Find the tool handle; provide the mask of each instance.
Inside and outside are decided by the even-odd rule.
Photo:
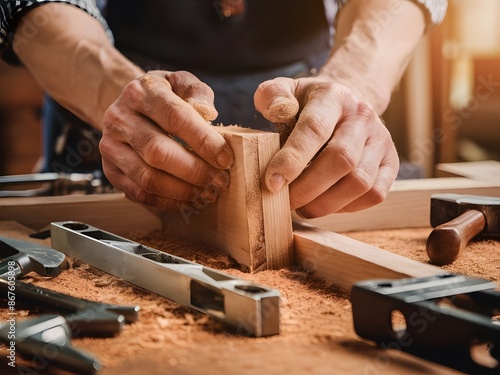
[[[6,279],[11,278],[16,279],[22,276],[22,270],[18,263],[12,260],[9,259],[7,260],[0,261],[0,278]]]
[[[10,283],[16,295],[16,301],[27,303],[31,305],[51,310],[57,309],[59,313],[65,314],[77,312],[85,309],[85,303],[84,301],[71,296],[47,289],[30,284],[24,283],[16,280]],[[4,279],[0,279],[0,291],[4,292],[9,290],[7,280]]]
[[[112,305],[84,300],[51,290],[18,281],[8,281],[0,278],[0,299],[6,298],[7,293],[3,294],[1,292],[6,292],[11,289],[15,295],[16,301],[23,302],[35,307],[50,311],[53,311],[65,316],[67,321],[71,324],[74,336],[111,336],[121,331],[125,322],[132,322],[137,319],[139,308],[136,306],[124,306]]]
[[[431,261],[438,265],[445,265],[453,262],[458,258],[469,241],[483,230],[486,224],[486,219],[482,212],[475,210],[468,210],[456,218],[446,223],[440,225],[435,228],[428,237],[426,247],[427,253]]]

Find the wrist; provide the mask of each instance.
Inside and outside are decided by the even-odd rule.
[[[384,66],[382,59],[377,58],[375,53],[371,54],[370,59],[365,56],[358,56],[352,53],[347,46],[338,49],[334,52],[326,65],[321,70],[317,76],[331,80],[346,87],[360,99],[364,100],[371,104],[379,115],[385,111],[390,101],[393,88],[392,80],[387,80],[383,78],[383,69],[379,68]]]

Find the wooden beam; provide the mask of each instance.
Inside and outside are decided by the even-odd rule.
[[[429,37],[427,36],[421,40],[413,54],[404,75],[405,103],[405,121],[407,129],[408,160],[412,164],[421,167],[424,173],[424,177],[431,177],[433,173],[432,166],[433,165],[434,153],[429,151],[424,145],[432,139],[432,114],[431,65],[430,56]]]
[[[294,214],[292,220],[310,224],[323,229],[339,232],[362,230],[369,230],[425,227],[430,226],[430,198],[432,194],[443,193],[449,193],[481,195],[500,197],[500,182],[490,181],[477,181],[465,178],[453,178],[441,178],[410,180],[399,180],[395,182],[385,201],[380,204],[359,212],[350,213],[332,214],[321,218],[306,220],[301,218]]]
[[[233,149],[235,156],[234,164],[230,171],[231,180],[228,189],[221,193],[216,204],[210,205],[202,210],[189,210],[177,215],[164,215],[164,231],[170,234],[180,236],[189,236],[225,251],[241,264],[248,267],[251,272],[268,269],[276,269],[291,265],[293,261],[291,215],[289,201],[288,189],[283,189],[278,193],[274,194],[268,191],[262,178],[269,162],[280,147],[278,134],[230,126],[232,127],[217,127]]]
[[[355,282],[371,279],[397,279],[407,277],[423,277],[447,273],[446,271],[434,266],[418,262],[410,259],[336,233],[320,229],[307,224],[293,223],[294,241],[294,251],[296,264],[309,271],[313,271],[317,277],[322,279],[344,291],[349,291]]]
[[[441,163],[436,166],[436,176],[441,177],[451,177],[449,176],[458,177],[456,176],[465,177],[480,181],[487,181],[498,182],[500,185],[500,161],[489,160],[487,161],[452,163]]]
[[[159,214],[140,205],[132,202],[125,198],[123,193],[113,194],[73,195],[61,196],[14,198],[0,198],[0,220],[6,220],[15,221],[34,230],[45,228],[53,221],[80,221],[120,235],[125,235],[135,231],[143,231],[147,232],[162,229],[162,220]]]

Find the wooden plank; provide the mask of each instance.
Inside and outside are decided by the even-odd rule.
[[[45,228],[53,221],[80,221],[120,235],[125,235],[131,232],[160,230],[162,226],[161,215],[129,200],[122,194],[113,194],[72,195],[62,196],[18,198],[0,198],[0,220],[8,220],[17,222],[35,230]]]
[[[421,40],[413,54],[404,75],[405,105],[405,121],[407,129],[407,134],[406,143],[408,146],[408,159],[411,164],[421,167],[424,173],[423,177],[431,177],[433,173],[432,167],[435,153],[425,146],[432,137],[432,112],[431,67],[429,39],[428,35]]]
[[[241,128],[233,126],[231,127],[217,127],[233,149],[235,156],[234,164],[230,171],[231,180],[228,189],[220,194],[217,203],[210,205],[202,210],[192,210],[176,215],[164,215],[164,231],[172,235],[189,236],[225,251],[241,264],[248,267],[251,272],[266,269],[276,269],[293,264],[291,213],[290,210],[288,188],[274,194],[268,191],[262,178],[269,162],[279,149],[279,134]]]
[[[336,233],[320,229],[313,226],[294,222],[293,226],[294,240],[294,251],[296,264],[309,271],[313,271],[317,277],[322,279],[344,291],[349,291],[355,282],[371,279],[397,279],[407,277],[423,277],[447,273],[446,271],[434,266],[418,262],[410,259]]]
[[[295,214],[292,216],[294,221],[304,222],[326,230],[341,232],[361,230],[369,230],[425,227],[430,226],[430,198],[432,194],[443,193],[449,193],[481,195],[500,197],[500,182],[477,181],[465,178],[453,178],[441,178],[410,180],[399,180],[395,182],[385,201],[380,204],[359,212],[349,213],[333,214],[320,218],[306,220],[299,217]]]
[[[500,182],[500,161],[489,160],[487,161],[452,163],[439,163],[436,167],[436,176],[441,177],[455,177],[459,176],[481,181],[489,181]]]

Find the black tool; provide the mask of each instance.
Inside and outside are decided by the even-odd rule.
[[[359,336],[374,341],[383,348],[398,349],[467,373],[492,375],[500,373],[500,322],[497,318],[500,314],[500,293],[495,282],[452,274],[446,274],[431,277],[396,280],[367,280],[354,285],[351,292],[351,298],[355,331]]]
[[[37,363],[37,369],[42,370],[46,370],[49,365],[54,366],[79,374],[83,374],[94,375],[102,368],[101,364],[91,355],[83,351],[74,349],[71,345],[71,331],[68,323],[61,315],[46,315],[40,317],[15,323],[15,330],[11,330],[11,324],[8,323],[0,327],[0,341],[5,343],[7,350],[7,360],[11,361],[15,364],[17,354],[27,359]],[[23,369],[16,365],[21,374]]]
[[[16,303],[23,303],[28,304],[49,312],[55,312],[64,316],[66,320],[72,326],[73,336],[111,336],[121,331],[125,323],[131,323],[136,321],[138,317],[139,306],[122,306],[95,302],[74,297],[30,284],[25,283],[18,281],[8,281],[0,278],[0,290],[2,296],[6,296],[10,288],[15,291],[15,297]]]
[[[25,197],[42,196],[65,195],[71,194],[77,192],[81,194],[108,193],[113,191],[113,187],[105,177],[100,170],[92,173],[58,173],[52,172],[4,176],[0,176],[0,197]],[[13,186],[15,189],[8,189]],[[22,191],[20,188],[25,187]]]
[[[16,337],[15,342],[20,354],[29,357],[34,352],[47,345],[55,345],[54,354],[47,359],[52,365],[82,374],[94,374],[99,370],[100,364],[96,359],[85,353],[78,351],[71,347],[70,337],[83,336],[101,337],[106,336],[113,336],[121,331],[125,323],[137,321],[139,306],[121,306],[90,301],[73,297],[68,295],[15,280],[0,279],[0,293],[4,299],[8,299],[9,293],[15,293],[15,303],[25,303],[46,311],[55,312],[62,315],[58,317],[46,316],[16,324]],[[0,331],[0,341],[10,344],[9,336],[9,321]]]
[[[25,276],[30,272],[34,272],[42,276],[54,277],[60,274],[63,269],[67,267],[66,259],[64,254],[54,249],[43,245],[21,240],[12,239],[0,236],[0,278],[5,278],[9,275],[13,278],[21,278]]]

